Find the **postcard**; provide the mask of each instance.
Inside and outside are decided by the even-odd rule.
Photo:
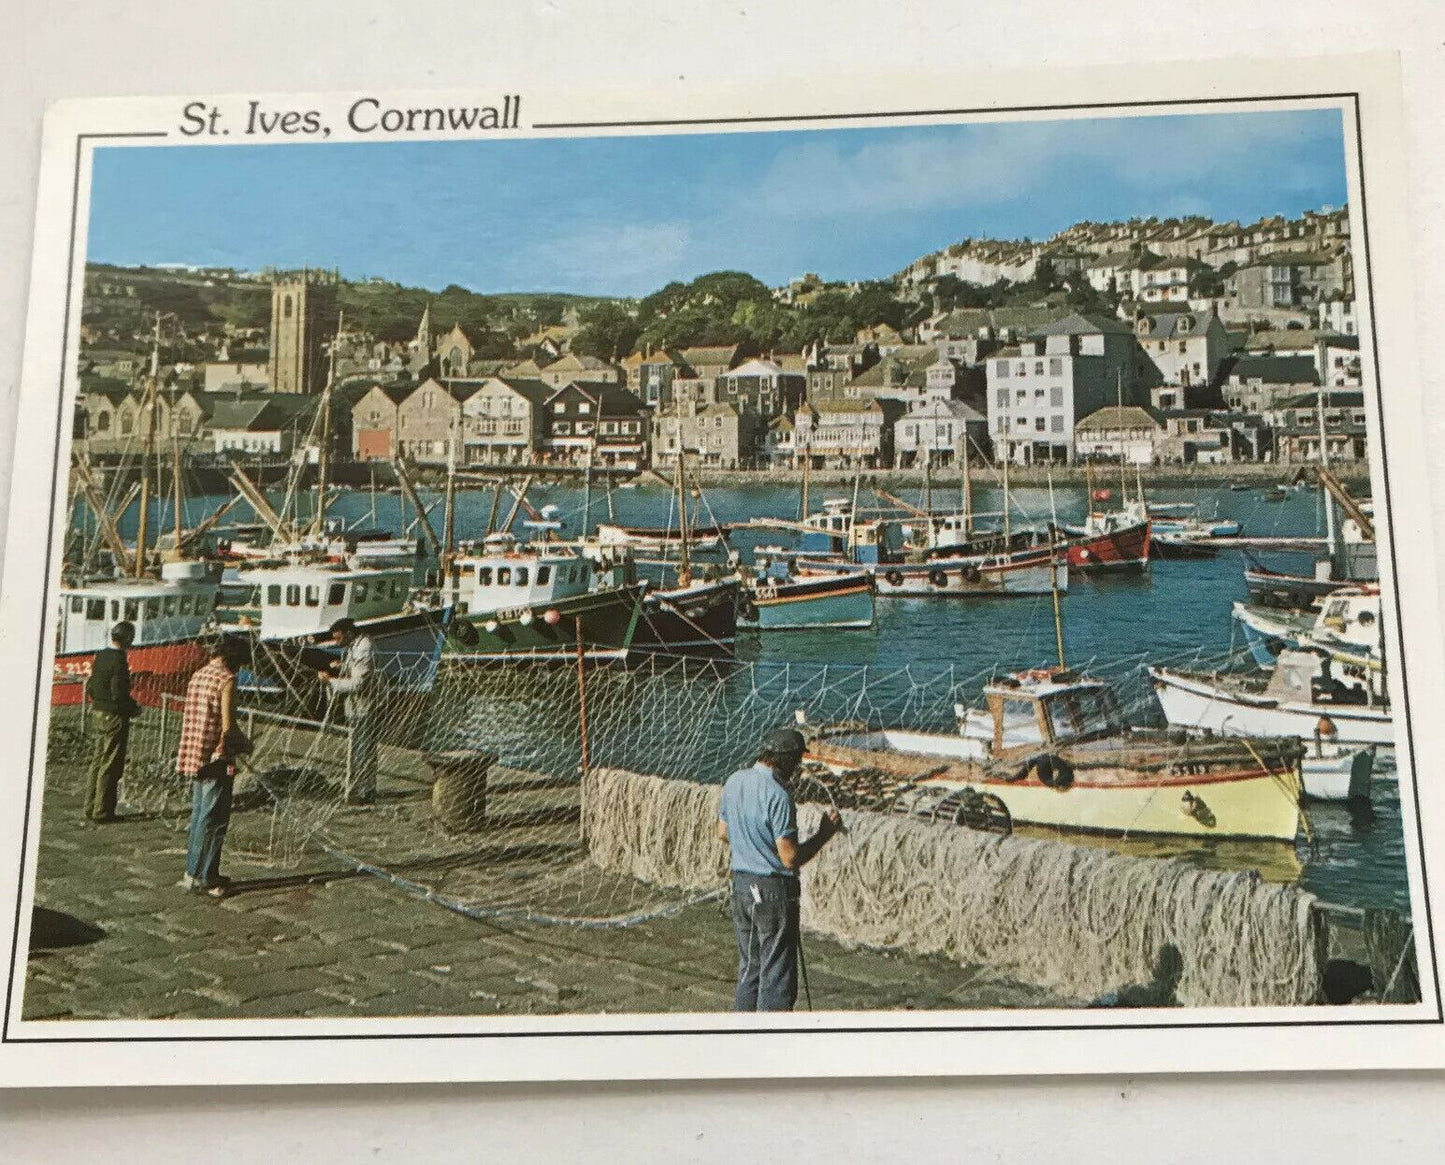
[[[0,626],[12,775],[0,791],[0,886],[10,930],[0,1081],[61,1084],[1133,1072],[1439,1066],[1442,1016],[1429,889],[1439,865],[1442,656],[1414,328],[1397,74],[1382,57],[1028,75],[779,78],[765,89],[667,84],[599,94],[501,80],[467,92],[231,94],[60,102],[47,116]]]

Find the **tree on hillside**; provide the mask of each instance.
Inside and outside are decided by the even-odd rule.
[[[607,360],[619,360],[632,351],[641,331],[639,323],[626,308],[614,302],[602,302],[583,309],[580,313],[580,327],[572,339],[570,347],[575,354]]]

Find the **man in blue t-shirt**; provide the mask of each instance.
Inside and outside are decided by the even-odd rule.
[[[739,952],[735,1011],[785,1011],[793,1009],[797,993],[797,956],[799,941],[799,871],[842,826],[838,810],[829,809],[817,833],[805,842],[798,842],[795,804],[786,784],[800,765],[806,744],[800,732],[782,727],[766,736],[754,766],[731,774],[724,787],[719,810],[718,836],[731,846],[733,916]]]

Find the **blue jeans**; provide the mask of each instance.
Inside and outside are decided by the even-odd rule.
[[[762,876],[733,872],[733,917],[739,953],[739,965],[734,1009],[738,1011],[792,1011],[797,997],[799,926],[799,886],[797,877]]]
[[[188,839],[187,874],[200,885],[208,887],[219,883],[221,853],[230,820],[234,777],[225,773],[225,767],[222,763],[205,769],[192,780],[192,806]],[[220,775],[204,775],[217,769]]]

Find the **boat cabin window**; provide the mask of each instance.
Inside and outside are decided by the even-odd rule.
[[[1049,699],[1045,705],[1055,739],[1089,736],[1116,731],[1120,720],[1116,703],[1108,691],[1101,688],[1084,688],[1061,693]]]
[[[176,603],[177,601],[175,596],[166,596],[163,600],[163,613],[165,617],[173,617],[176,613]]]
[[[481,566],[477,568],[477,584],[481,586],[489,586],[492,582],[492,567]]]
[[[356,582],[353,589],[355,601],[359,604],[365,602],[368,597],[368,585],[364,582]],[[454,567],[452,572],[456,573],[456,568]]]
[[[75,614],[80,614],[84,608],[84,600],[79,596],[73,596],[70,601],[70,611]]]
[[[111,613],[110,617],[112,622],[118,621],[121,616],[121,603],[117,600],[111,600]]]
[[[545,585],[550,582],[551,568],[549,565],[543,565],[538,567],[537,572],[537,583],[540,585]]]
[[[145,600],[144,612],[146,620],[152,620],[158,618],[160,613],[160,600],[155,598]]]
[[[330,606],[337,606],[341,605],[345,602],[346,588],[344,583],[337,582],[331,584],[328,593],[327,604]]]
[[[124,601],[124,616],[127,621],[135,622],[139,619],[140,611],[140,605],[139,600],[133,599],[128,599]]]
[[[86,618],[89,620],[104,620],[105,616],[105,600],[101,599],[92,599],[87,601],[86,606]]]
[[[508,567],[498,567],[496,573],[497,585],[510,585],[512,578],[512,568]]]
[[[291,584],[286,587],[286,605],[294,607],[300,605],[300,587],[296,584]]]
[[[1000,717],[1004,747],[1030,743],[1042,743],[1042,734],[1038,720],[1035,701],[1025,698],[1004,698],[1000,703]]]
[[[521,586],[527,585],[529,578],[529,569],[525,567],[517,567],[515,573],[515,584]]]
[[[192,597],[188,595],[184,595],[179,598],[178,607],[179,614],[182,616],[189,616],[192,612]]]
[[[319,606],[320,596],[320,590],[318,586],[308,585],[305,589],[305,605],[309,607],[314,607]]]
[[[1375,614],[1367,608],[1359,612],[1357,616],[1357,621],[1362,625],[1366,626],[1371,625],[1375,622],[1376,618]]]
[[[280,584],[273,584],[267,587],[267,604],[273,606],[279,606],[282,601],[282,594]]]

